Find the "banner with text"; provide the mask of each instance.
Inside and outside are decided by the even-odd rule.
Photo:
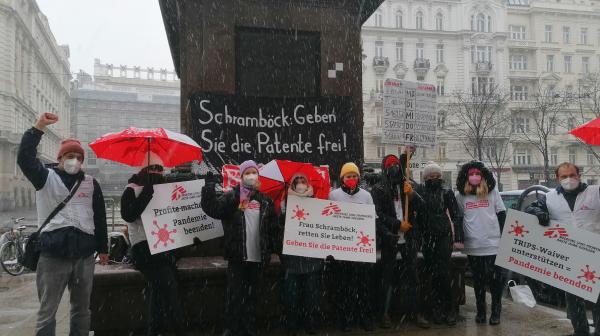
[[[205,215],[201,207],[201,190],[204,185],[203,179],[190,181],[155,185],[152,199],[145,209],[141,216],[149,246],[151,254],[163,252],[193,244],[194,237],[204,241],[223,236],[223,230],[221,222]]]
[[[551,226],[545,227],[539,225],[537,217],[509,208],[500,244],[499,252],[496,258],[496,264],[502,267],[532,278],[580,297],[592,302],[596,302],[600,293],[600,235],[577,228],[570,223],[551,222]]]
[[[192,137],[203,147],[203,153],[209,162],[218,168],[227,163],[239,163],[248,159],[266,163],[273,159],[284,159],[301,162],[310,162],[316,165],[329,165],[336,171],[351,157],[359,162],[363,156],[362,141],[362,131],[357,125],[358,110],[352,97],[287,98],[251,97],[200,92],[193,95],[191,99],[191,115]]]
[[[383,105],[383,133],[382,142],[391,144],[408,145],[412,145],[418,147],[433,148],[436,144],[437,120],[436,93],[435,86],[427,84],[395,79],[386,79],[384,84]]]
[[[287,202],[287,207],[283,247],[283,254],[311,257],[323,259],[330,255],[339,260],[376,263],[375,209],[374,205],[358,204],[289,196]]]

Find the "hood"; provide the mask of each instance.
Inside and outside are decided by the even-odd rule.
[[[483,178],[486,182],[488,186],[489,191],[492,191],[496,187],[496,182],[492,173],[481,161],[477,161],[473,160],[463,165],[462,166],[458,174],[456,182],[456,188],[461,195],[465,195],[464,192],[464,187],[468,180],[468,170],[472,168],[476,168],[480,170]]]

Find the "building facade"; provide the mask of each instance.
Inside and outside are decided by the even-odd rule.
[[[94,77],[81,71],[73,83],[72,96],[72,113],[71,124],[73,132],[84,144],[87,151],[84,169],[96,177],[103,189],[104,195],[117,196],[121,194],[129,178],[139,169],[97,158],[87,145],[106,133],[117,132],[131,126],[141,128],[154,128],[161,127],[176,132],[180,131],[180,83],[174,71],[135,66],[104,64],[96,58],[94,66]]]
[[[507,95],[506,114],[512,121],[507,134],[496,135],[497,143],[508,142],[508,155],[498,170],[501,174],[501,182],[504,190],[521,189],[529,185],[543,182],[543,157],[531,142],[523,133],[528,131],[527,125],[533,125],[534,94],[550,86],[562,95],[581,87],[587,75],[599,69],[600,22],[598,2],[536,1],[530,3],[525,0],[512,1],[407,1],[387,0],[363,26],[363,94],[365,117],[364,141],[366,163],[378,168],[384,155],[397,153],[402,149],[397,146],[386,145],[381,132],[383,81],[390,77],[436,84],[438,96],[438,144],[436,149],[418,150],[414,160],[415,177],[418,181],[422,163],[432,160],[442,165],[446,182],[451,185],[461,164],[472,159],[458,133],[447,125],[452,124],[449,105],[455,102],[454,92],[471,94],[496,85]],[[583,167],[587,181],[596,182],[598,161],[587,149],[568,134],[566,128],[580,125],[584,120],[571,120],[578,104],[574,102],[559,114],[562,122],[556,122],[557,131],[550,138],[551,144],[550,165],[570,160]],[[563,26],[571,26],[570,39],[563,40]],[[559,62],[571,62],[564,66]]]
[[[0,1],[0,158],[0,211],[8,211],[20,208],[33,206],[35,202],[35,190],[25,178],[16,163],[16,153],[23,132],[33,124],[41,112],[49,111],[58,115],[61,122],[48,128],[39,147],[39,156],[44,163],[55,162],[57,153],[61,140],[71,135],[70,130],[70,82],[69,47],[57,43],[49,27],[47,19],[34,0],[10,1]]]

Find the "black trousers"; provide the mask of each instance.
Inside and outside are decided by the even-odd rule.
[[[381,268],[382,274],[381,278],[379,298],[380,310],[382,314],[389,314],[390,302],[394,292],[398,289],[398,280],[395,276],[398,270],[400,279],[404,279],[407,287],[407,296],[405,299],[405,305],[409,307],[409,313],[418,314],[422,313],[422,304],[419,292],[419,286],[417,270],[417,247],[413,240],[407,240],[407,243],[396,245],[392,248],[384,248],[381,252]],[[402,262],[398,264],[397,256],[398,252],[401,254]]]
[[[294,331],[301,327],[303,323],[305,327],[314,326],[317,313],[319,309],[322,292],[321,291],[321,271],[305,273],[291,273],[287,271],[284,272],[283,287],[283,299],[285,307],[286,317],[286,325],[289,330]]]
[[[227,284],[225,310],[225,328],[233,335],[257,335],[256,316],[257,294],[259,278],[261,267],[260,263],[252,262],[229,262],[227,270]]]
[[[565,293],[567,305],[567,316],[571,321],[574,331],[574,336],[589,335],[589,325],[587,317],[586,305],[586,301],[579,297],[569,293]],[[593,305],[592,312],[594,327],[595,327],[594,336],[600,336],[600,297],[599,300]]]
[[[173,329],[177,335],[183,335],[184,331],[184,319],[179,299],[176,263],[176,259],[168,252],[152,255],[150,253],[146,242],[142,242],[133,246],[131,252],[135,267],[142,273],[146,282],[145,294],[148,305],[148,319],[147,336],[153,336],[158,335],[169,329]]]
[[[486,300],[485,296],[486,292],[486,285],[489,289],[492,297],[492,312],[495,310],[501,310],[501,299],[505,281],[505,272],[499,267],[495,265],[495,261],[496,255],[480,256],[473,256],[469,255],[468,258],[471,269],[473,273],[474,288],[476,299],[476,303],[478,312],[486,312]]]
[[[450,267],[452,250],[452,237],[448,236],[436,236],[424,235],[423,240],[422,251],[424,259],[423,279],[424,287],[432,291],[423,297],[424,305],[432,312],[433,316],[447,316],[455,313],[456,305],[456,299],[451,287]]]
[[[343,325],[352,325],[353,323],[368,324],[372,323],[371,290],[371,282],[373,266],[368,263],[341,261],[334,261],[333,266],[334,276],[336,280],[336,290],[335,301],[339,308],[337,309],[339,322]]]

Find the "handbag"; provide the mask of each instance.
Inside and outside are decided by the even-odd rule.
[[[82,180],[80,178],[73,187],[70,192],[68,196],[60,203],[57,206],[50,214],[38,230],[30,235],[25,245],[25,250],[23,251],[22,258],[23,259],[18,262],[25,267],[33,271],[36,271],[39,258],[41,253],[40,234],[44,227],[62,210],[75,194],[81,184]]]
[[[515,303],[519,303],[532,308],[536,306],[536,301],[534,296],[529,286],[527,285],[517,285],[514,280],[510,280],[508,283],[512,299]],[[512,287],[511,285],[512,282]]]

